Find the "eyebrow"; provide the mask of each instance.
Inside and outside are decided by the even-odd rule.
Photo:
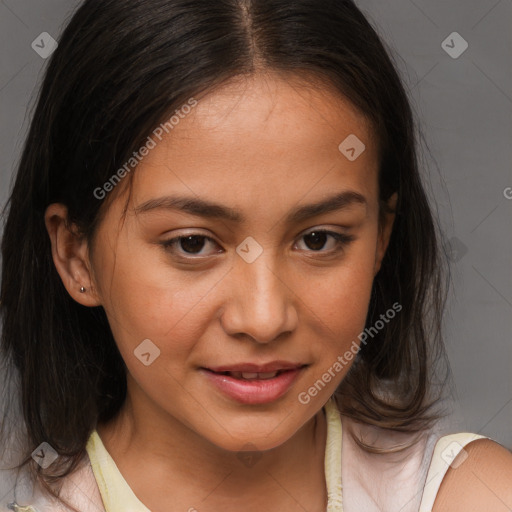
[[[185,196],[171,195],[148,200],[133,209],[136,214],[145,213],[161,209],[178,210],[192,215],[206,218],[221,219],[240,224],[246,221],[245,216],[239,211],[207,200]],[[345,209],[356,204],[368,205],[366,198],[360,193],[353,191],[343,191],[318,202],[300,206],[288,213],[285,220],[287,224],[299,223],[310,218],[324,214]]]

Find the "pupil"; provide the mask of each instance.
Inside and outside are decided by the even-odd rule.
[[[320,244],[316,247],[311,247],[311,243],[307,245],[312,249],[321,249],[325,244],[326,233],[320,232],[321,233],[312,232],[305,236],[308,238],[308,237],[313,239],[313,245],[318,244]]]
[[[195,252],[200,252],[200,251],[204,245],[204,241],[205,237],[198,236],[192,235],[193,236],[183,237],[180,241],[181,248],[188,252],[194,253]],[[187,250],[187,246],[192,249],[191,251]],[[202,243],[198,241],[201,239]]]

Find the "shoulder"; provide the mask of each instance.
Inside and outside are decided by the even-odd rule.
[[[509,512],[512,508],[512,453],[501,445],[489,439],[479,439],[468,444],[459,454],[447,472],[441,485],[432,512],[439,512],[449,510],[453,512],[467,512],[489,510],[496,512]]]

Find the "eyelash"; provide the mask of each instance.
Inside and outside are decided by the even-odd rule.
[[[336,240],[336,248],[328,251],[323,251],[305,250],[309,252],[321,254],[332,255],[338,253],[350,244],[356,237],[352,235],[348,235],[332,231],[319,229],[320,230],[313,230],[301,236],[303,238],[314,233],[317,234],[323,234],[331,236]],[[175,245],[180,241],[189,237],[200,238],[217,243],[213,239],[205,235],[198,233],[192,233],[185,235],[179,236],[162,242],[161,244],[167,252],[174,252],[173,247]],[[208,256],[185,256],[179,255],[178,257],[184,260],[204,259]]]

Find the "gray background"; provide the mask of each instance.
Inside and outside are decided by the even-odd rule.
[[[512,200],[505,197],[505,190],[512,185],[512,29],[512,0],[355,0],[393,51],[425,135],[424,162],[426,176],[431,182],[431,195],[435,198],[454,264],[454,283],[445,324],[445,332],[456,388],[451,428],[485,434],[512,449]],[[6,203],[9,187],[27,130],[36,90],[45,62],[30,46],[43,31],[58,39],[62,26],[79,2],[75,0],[0,0],[0,113],[0,207]],[[470,45],[460,57],[453,59],[441,45],[453,32],[458,32]],[[0,475],[0,498],[7,492],[7,481]],[[447,43],[458,49],[461,45],[455,41]]]

